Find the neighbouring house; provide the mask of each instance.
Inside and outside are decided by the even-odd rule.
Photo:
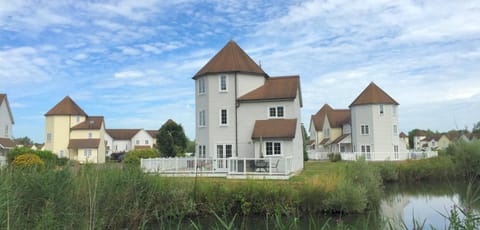
[[[316,114],[312,115],[310,123],[310,155],[314,159],[326,159],[326,153],[341,153],[349,159],[356,159],[357,153],[364,156],[368,160],[396,160],[407,159],[408,155],[407,153],[408,137],[403,133],[399,133],[398,122],[398,103],[380,88],[372,82],[364,90],[351,104],[348,109],[334,109],[326,103]],[[356,156],[346,156],[352,154]]]
[[[414,145],[413,147],[414,151],[422,151],[425,147],[425,143],[422,143],[422,140],[426,138],[427,135],[425,131],[421,130],[417,130],[413,135],[413,141]]]
[[[4,156],[8,150],[12,149],[16,146],[12,138],[13,129],[14,121],[11,109],[6,94],[0,94],[0,156]]]
[[[84,163],[104,163],[106,151],[105,136],[105,124],[103,116],[88,116],[68,95],[45,114],[45,150],[51,151],[60,157],[64,157]]]
[[[203,158],[225,159],[230,158],[274,158],[289,159],[292,171],[303,170],[303,144],[301,126],[301,112],[302,102],[299,76],[271,77],[258,65],[233,41],[229,41],[214,57],[192,77],[195,81],[196,125],[196,156]],[[227,171],[229,164],[219,164],[218,171]]]
[[[426,135],[424,138],[419,140],[419,142],[421,146],[420,150],[423,151],[430,151],[443,150],[447,148],[453,140],[455,140],[454,136],[443,133],[441,134]]]
[[[460,135],[459,139],[460,139],[467,142],[471,142],[475,140],[480,140],[480,133],[465,133],[461,135]]]
[[[352,133],[352,141],[353,151],[364,153],[367,160],[396,160],[407,159],[408,155],[405,146],[400,144],[398,121],[398,103],[372,81],[350,105]]]
[[[310,148],[315,149],[321,152],[329,153],[348,152],[352,151],[351,139],[350,112],[348,109],[334,109],[326,103],[317,113],[311,116],[309,131],[310,135]]]
[[[113,153],[124,153],[136,149],[155,148],[156,142],[156,134],[158,131],[151,130],[137,129],[106,129],[106,136],[107,150],[108,148],[107,155],[109,156]]]
[[[399,135],[401,145],[404,145],[406,149],[410,149],[409,141],[408,136],[409,135],[407,135],[403,132],[402,131]]]

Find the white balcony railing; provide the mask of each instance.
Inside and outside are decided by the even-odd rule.
[[[247,158],[237,158],[233,157],[229,158],[204,158],[188,157],[182,158],[178,157],[172,158],[159,158],[141,159],[141,167],[144,172],[166,174],[212,174],[235,175],[289,175],[294,172],[292,159],[291,155],[286,157]]]

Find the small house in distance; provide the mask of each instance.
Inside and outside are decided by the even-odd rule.
[[[103,116],[88,116],[68,95],[45,114],[45,150],[51,151],[61,157],[63,157],[83,163],[104,163],[106,150],[105,138],[105,125]]]
[[[12,137],[14,121],[11,109],[6,94],[1,94],[0,92],[0,156],[5,156],[6,152],[15,147],[15,143],[13,142]]]

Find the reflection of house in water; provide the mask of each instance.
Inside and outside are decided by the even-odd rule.
[[[403,215],[405,207],[409,204],[409,202],[410,196],[403,194],[399,194],[382,200],[380,204],[380,212],[383,216],[385,220],[389,222],[393,228],[394,229],[402,229],[404,228],[403,221],[404,217]]]

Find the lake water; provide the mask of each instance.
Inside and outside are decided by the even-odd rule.
[[[450,211],[454,206],[463,207],[468,203],[467,187],[466,183],[453,183],[446,181],[436,183],[428,182],[406,185],[392,184],[385,187],[385,196],[382,201],[378,210],[371,210],[365,214],[340,216],[315,216],[299,219],[296,224],[298,229],[319,229],[327,223],[331,229],[335,229],[339,223],[351,229],[389,229],[390,226],[396,229],[414,229],[415,224],[423,225],[425,229],[447,229],[449,225],[449,221],[445,216],[449,215]],[[246,220],[235,219],[237,229],[275,229],[275,219],[268,224],[263,217],[250,217]],[[208,218],[210,219],[194,220],[203,227],[216,227],[210,224],[218,224],[217,220]],[[478,202],[470,206],[478,214],[480,210],[480,203]],[[282,220],[285,227],[295,222],[290,218]]]

